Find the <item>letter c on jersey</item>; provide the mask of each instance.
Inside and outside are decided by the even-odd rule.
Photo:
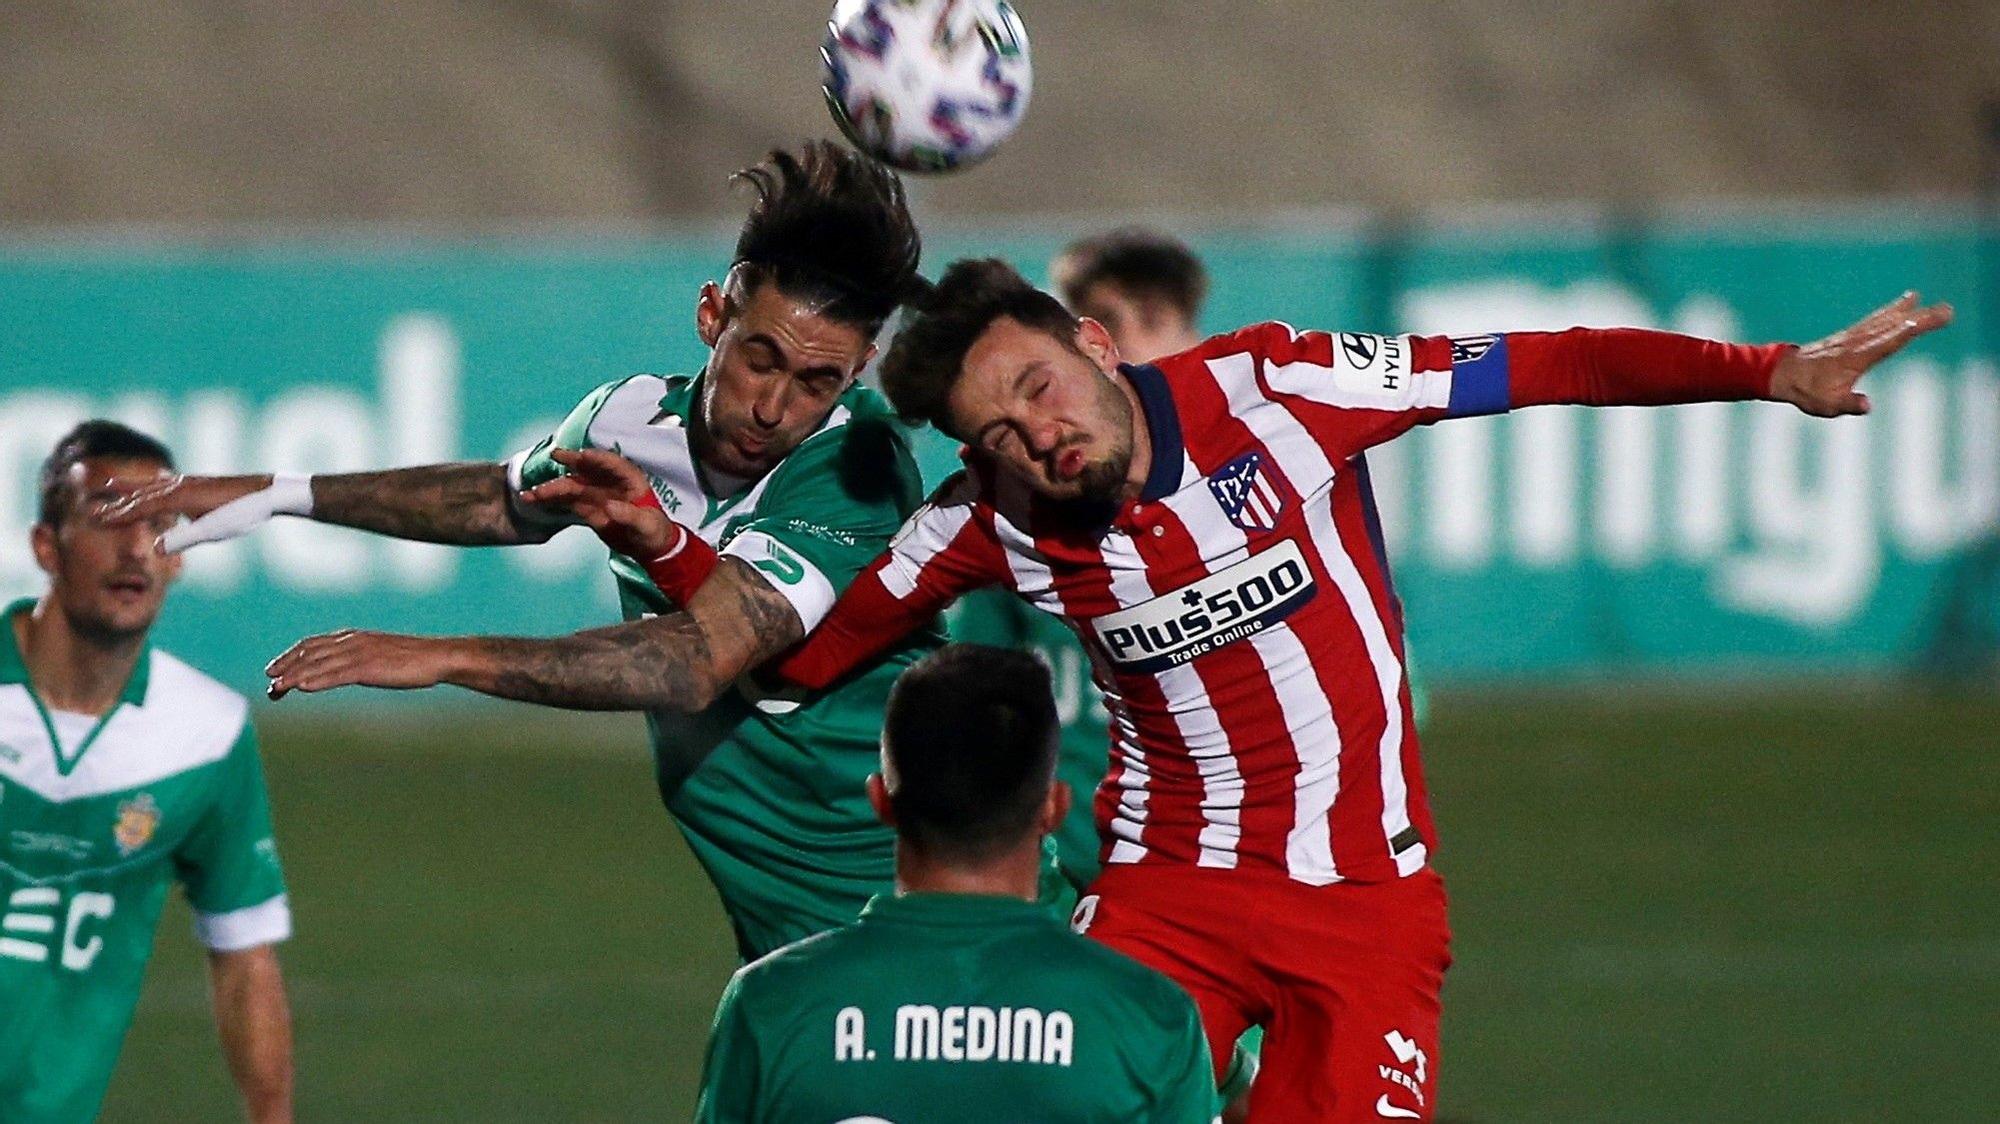
[[[81,892],[72,897],[68,914],[62,952],[63,968],[80,972],[88,969],[102,950],[104,942],[102,936],[92,936],[86,944],[78,945],[76,937],[85,918],[109,919],[115,910],[115,901],[111,895],[97,892]]]

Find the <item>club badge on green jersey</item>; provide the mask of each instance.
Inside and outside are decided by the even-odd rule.
[[[121,856],[129,856],[142,848],[154,837],[162,818],[162,813],[150,793],[142,793],[119,804],[113,832],[114,841]]]

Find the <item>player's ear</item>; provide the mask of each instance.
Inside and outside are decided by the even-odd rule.
[[[1066,781],[1057,780],[1052,783],[1043,805],[1041,821],[1041,834],[1046,835],[1056,832],[1067,818],[1073,804],[1073,790]]]
[[[880,773],[873,773],[867,778],[866,787],[869,802],[880,822],[892,828],[896,825],[894,810],[884,779]]]
[[[1076,344],[1079,350],[1105,373],[1113,372],[1121,360],[1116,343],[1108,329],[1100,322],[1090,317],[1081,317],[1076,332]]]
[[[730,311],[729,300],[721,286],[712,280],[704,283],[700,291],[695,312],[698,337],[705,346],[712,348],[716,345],[723,331],[727,327]]]
[[[38,567],[51,577],[55,576],[58,565],[58,533],[56,528],[44,522],[37,522],[31,529],[31,549]]]

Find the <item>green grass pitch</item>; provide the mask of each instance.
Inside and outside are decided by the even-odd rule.
[[[1994,1035],[2000,988],[2000,698],[1876,688],[1736,694],[1444,695],[1426,743],[1457,940],[1447,990],[1440,1107],[1447,1121],[1977,1120],[2000,1104]],[[657,804],[637,720],[544,716],[519,707],[429,711],[361,725],[310,702],[268,715],[265,750],[300,935],[283,951],[294,1003],[303,1120],[683,1120],[690,1114],[711,1007],[734,959],[713,895]],[[235,1115],[183,906],[174,904],[107,1107],[106,1121],[223,1120]]]

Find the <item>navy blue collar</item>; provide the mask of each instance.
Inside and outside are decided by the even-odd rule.
[[[1132,386],[1140,401],[1149,438],[1152,458],[1148,475],[1139,498],[1143,502],[1156,502],[1179,491],[1185,455],[1178,414],[1164,375],[1157,366],[1122,364],[1119,369]]]

